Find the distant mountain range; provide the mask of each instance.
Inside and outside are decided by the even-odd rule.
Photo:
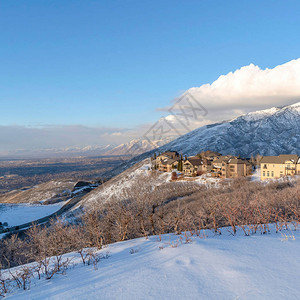
[[[300,102],[291,105],[283,107],[276,107],[269,109],[246,114],[229,121],[207,125],[192,131],[163,146],[140,155],[126,162],[115,170],[109,172],[108,176],[112,176],[118,174],[132,165],[154,154],[168,150],[174,150],[187,155],[193,155],[206,150],[210,150],[226,154],[240,155],[249,158],[258,154],[265,155],[274,155],[295,153],[300,154]]]
[[[83,157],[102,156],[126,156],[133,157],[157,148],[171,141],[170,137],[169,139],[160,140],[152,141],[145,139],[135,139],[123,144],[117,145],[96,146],[74,147],[63,148],[53,149],[46,149],[28,150],[21,149],[9,152],[5,155],[0,155],[1,159],[10,158],[19,158],[23,159],[30,158],[28,159],[36,158],[34,159],[51,158],[69,158],[83,156]]]
[[[262,155],[275,155],[283,153],[300,153],[300,102],[291,105],[278,108],[278,107],[246,114],[229,121],[225,121],[204,126],[190,132],[172,141],[163,139],[151,142],[145,139],[136,139],[120,145],[93,146],[89,146],[82,148],[50,149],[31,151],[17,150],[10,154],[11,157],[30,158],[65,157],[88,156],[97,156],[126,155],[135,157],[128,162],[131,165],[151,155],[155,152],[162,152],[171,149],[182,153],[185,155],[193,155],[206,150],[216,151],[225,154],[241,155],[243,157],[247,157],[254,156],[258,153]],[[126,164],[122,168],[126,168]]]
[[[131,141],[120,145],[116,147],[105,152],[105,155],[130,155],[135,156],[144,153],[162,146],[171,141],[170,139],[168,140],[165,139],[152,141],[145,139],[135,139]]]

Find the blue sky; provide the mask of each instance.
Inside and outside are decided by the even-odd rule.
[[[253,63],[263,69],[277,66],[299,57],[300,49],[300,1],[173,1],[123,1],[71,1],[59,0],[47,1],[33,0],[20,1],[11,0],[0,2],[0,126],[78,125],[98,127],[133,128],[140,124],[155,122],[163,113],[156,108],[168,106],[173,99],[189,88],[212,82],[222,75]]]

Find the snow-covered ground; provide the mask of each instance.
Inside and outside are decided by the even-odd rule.
[[[251,181],[261,181],[261,172],[260,168],[259,168],[255,169],[255,170],[251,176]]]
[[[163,172],[151,170],[151,162],[149,158],[147,158],[105,183],[94,190],[83,198],[76,208],[80,206],[91,206],[96,203],[103,203],[115,199],[119,199],[124,197],[124,193],[129,192],[132,187],[138,185],[144,188],[164,185],[170,183],[171,181],[172,172]],[[216,178],[207,177],[206,174],[195,178],[187,177],[175,182],[181,183],[185,181],[198,186],[200,185],[204,185],[208,187],[217,187],[220,180]]]
[[[200,237],[193,236],[187,244],[184,235],[178,236],[171,234],[162,236],[162,241],[158,237],[142,238],[113,244],[100,251],[104,254],[109,251],[110,257],[99,262],[97,271],[91,266],[83,266],[78,257],[74,259],[75,267],[68,270],[65,275],[57,275],[51,280],[39,279],[33,279],[30,290],[26,291],[18,290],[7,296],[7,299],[94,299],[230,299],[300,299],[300,262],[298,258],[300,251],[300,231],[285,231],[276,234],[273,228],[272,233],[263,235],[259,233],[251,236],[243,236],[242,232],[238,232],[237,236],[232,236],[227,229],[222,229],[222,235],[215,236],[212,232],[201,232]]]
[[[134,185],[136,185],[139,181],[143,181],[142,184],[146,186],[157,186],[165,183],[171,180],[171,173],[157,173],[156,176],[150,176],[154,174],[150,170],[151,166],[150,159],[148,158],[127,170],[126,171],[100,186],[83,198],[83,201],[78,204],[80,205],[92,205],[95,203],[103,203],[109,201],[113,199],[122,197],[124,192],[130,189]]]
[[[9,226],[13,226],[20,225],[25,223],[30,222],[49,215],[57,211],[62,207],[65,202],[61,202],[59,203],[50,205],[32,204],[0,204],[0,222],[7,222]]]

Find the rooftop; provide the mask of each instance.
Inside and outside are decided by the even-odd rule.
[[[275,156],[264,156],[261,160],[261,164],[264,163],[281,164],[283,164],[287,161],[291,161],[297,164],[299,157],[297,154],[281,154],[283,155]]]

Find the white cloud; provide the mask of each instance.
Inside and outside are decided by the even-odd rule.
[[[175,128],[177,133],[183,134],[190,130],[215,122],[227,120],[241,115],[248,112],[278,106],[288,105],[300,101],[300,59],[297,59],[271,69],[262,69],[258,66],[252,64],[243,67],[233,72],[221,76],[211,84],[205,84],[199,87],[190,88],[179,97],[173,100],[172,106],[163,108],[156,109],[159,111],[171,111],[175,115],[169,115],[164,118],[167,121]],[[198,117],[193,119],[194,112],[190,108],[190,103],[194,103],[194,107],[199,108]],[[187,119],[186,115],[191,115]],[[207,113],[202,114],[203,110]],[[160,120],[160,124],[164,123]]]
[[[261,109],[273,106],[278,106],[287,105],[300,100],[300,59],[297,59],[271,69],[267,69],[263,70],[253,64],[243,67],[233,72],[221,76],[211,84],[205,84],[199,87],[194,87],[188,90],[208,111],[212,111],[216,110],[220,112],[231,110],[235,115],[235,111],[239,113],[255,109]]]

